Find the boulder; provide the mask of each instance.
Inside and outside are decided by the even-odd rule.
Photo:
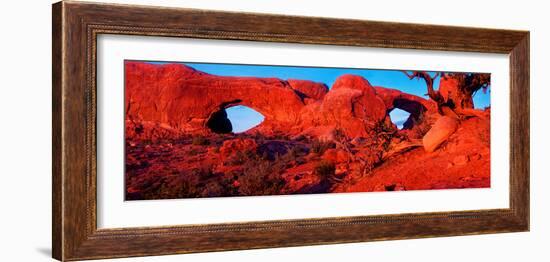
[[[376,92],[367,80],[359,76],[351,75],[343,75],[336,80],[331,89],[323,98],[315,103],[306,105],[301,113],[300,124],[298,125],[302,131],[305,130],[310,133],[317,133],[324,136],[328,135],[320,131],[329,130],[339,130],[349,137],[353,138],[358,137],[367,137],[371,135],[372,128],[380,122],[384,121],[388,116],[386,107],[382,99],[376,95]]]
[[[442,116],[436,121],[428,132],[424,136],[422,140],[424,148],[426,152],[433,152],[455,132],[458,126],[458,121],[457,119],[445,116]]]
[[[349,101],[352,109],[351,115],[356,118],[363,119],[370,121],[381,121],[387,116],[387,109],[384,102],[377,94],[373,86],[363,77],[355,75],[346,74],[337,78],[332,87],[331,93],[332,92],[344,89],[350,89],[356,91],[360,91],[360,96],[351,95],[352,100]]]

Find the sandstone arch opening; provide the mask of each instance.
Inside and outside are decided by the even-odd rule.
[[[251,129],[262,123],[265,118],[262,114],[251,108],[240,104],[240,100],[229,102],[221,105],[219,110],[212,113],[206,124],[206,125],[212,132],[221,134],[236,133],[241,133]]]
[[[265,118],[262,114],[251,108],[246,106],[240,105],[230,107],[226,109],[227,117],[231,123],[233,128],[233,133],[239,133],[247,131],[255,127],[263,122]]]
[[[400,98],[394,100],[393,108],[390,112],[390,118],[395,125],[400,129],[411,129],[418,121],[427,110],[427,108],[421,103],[417,101],[406,99]]]
[[[396,125],[398,129],[403,129],[405,124],[411,115],[410,113],[401,109],[397,108],[395,108],[389,113],[391,121]]]

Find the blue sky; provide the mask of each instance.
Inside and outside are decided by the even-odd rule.
[[[276,77],[282,79],[301,79],[324,83],[330,88],[337,78],[344,74],[353,74],[362,76],[368,80],[372,85],[398,89],[404,92],[427,98],[426,93],[426,85],[424,81],[415,79],[411,80],[404,74],[400,71],[396,70],[363,69],[343,68],[298,67],[294,66],[277,66],[255,65],[227,64],[201,63],[182,63],[199,70],[211,74],[226,76]],[[253,110],[243,106],[236,106],[231,108],[227,109],[228,116],[233,125],[234,132],[242,132],[262,122],[264,117]],[[479,91],[474,97],[474,103],[476,108],[484,108],[490,105],[490,90],[485,94]],[[390,115],[394,123],[401,124],[408,117],[408,113],[400,110],[394,110]],[[439,86],[439,77],[434,84],[436,90]],[[162,64],[167,62],[157,62],[155,63]]]

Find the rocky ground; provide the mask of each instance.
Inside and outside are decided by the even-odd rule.
[[[303,137],[292,138],[284,137],[267,137],[249,134],[213,134],[209,136],[190,136],[177,139],[161,139],[154,141],[127,140],[126,177],[127,199],[156,199],[202,197],[344,192],[362,192],[490,187],[490,161],[489,126],[487,120],[471,118],[462,122],[459,128],[436,151],[428,153],[421,144],[410,143],[405,130],[399,131],[402,138],[394,139],[387,147],[386,153],[405,144],[410,146],[392,155],[381,154],[369,159],[372,153],[371,145],[365,140],[350,141],[344,150],[342,144]]]

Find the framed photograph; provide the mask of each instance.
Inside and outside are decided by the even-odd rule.
[[[522,31],[272,15],[62,1],[53,6],[53,257],[61,261],[337,243],[529,231],[529,32]]]

